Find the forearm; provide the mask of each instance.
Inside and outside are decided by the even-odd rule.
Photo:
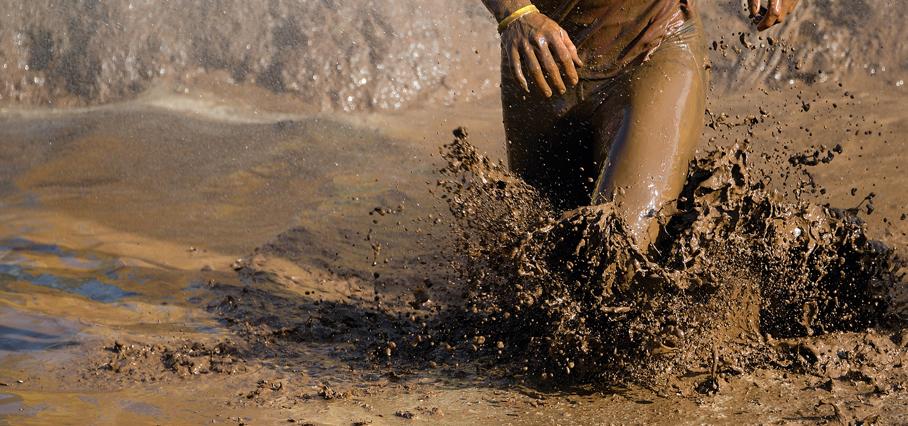
[[[523,7],[531,4],[530,0],[482,0],[483,3],[493,15],[496,21],[500,22],[514,12]]]

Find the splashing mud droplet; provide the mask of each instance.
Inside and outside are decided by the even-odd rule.
[[[795,204],[751,181],[746,143],[712,151],[692,162],[687,182],[677,204],[664,206],[659,213],[660,237],[648,252],[636,247],[612,204],[590,206],[562,213],[551,210],[533,189],[481,154],[467,141],[465,132],[456,132],[457,139],[448,146],[440,182],[460,233],[457,250],[463,280],[470,285],[470,304],[483,320],[463,326],[501,342],[515,354],[530,358],[524,365],[540,377],[576,383],[618,381],[663,383],[677,373],[708,361],[714,346],[739,359],[740,369],[763,365],[783,355],[762,336],[795,337],[872,327],[886,321],[890,290],[898,281],[896,271],[902,263],[890,249],[865,237],[863,221],[850,211],[803,202]]]

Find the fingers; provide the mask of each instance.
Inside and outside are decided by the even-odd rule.
[[[561,77],[561,71],[553,58],[551,48],[560,43],[554,43],[550,45],[545,39],[541,38],[537,42],[538,46],[537,51],[537,56],[543,68],[544,73],[548,78],[549,82],[554,89],[560,94],[564,93],[566,89],[563,81]]]
[[[777,23],[783,22],[786,14],[788,13],[788,7],[783,12],[781,0],[769,0],[769,3],[766,14],[757,26],[757,31],[763,31],[771,27]]]
[[[575,46],[565,32],[563,38],[566,46],[571,56],[572,60],[576,66],[581,67],[584,65],[582,61],[579,57],[578,53]]]
[[[513,74],[515,78],[525,91],[529,92],[529,88],[525,76],[524,76],[521,63],[519,50],[515,47],[511,46],[509,50],[509,57],[511,69]]]
[[[552,93],[551,89],[547,83],[546,79],[536,54],[536,49],[532,46],[526,43],[523,47],[523,51],[528,73],[541,93],[546,97],[550,97]]]
[[[775,25],[784,21],[788,14],[791,14],[798,3],[798,0],[769,0],[768,8],[760,8],[760,0],[748,0],[749,10],[754,21],[757,26],[758,31],[763,31]]]
[[[566,33],[562,30],[562,36],[560,41],[551,45],[552,52],[558,60],[565,76],[571,85],[577,84],[579,79],[574,65],[581,66],[581,64],[575,48]]]
[[[512,73],[515,79],[525,90],[529,91],[528,83],[530,79],[544,97],[550,97],[556,90],[560,95],[566,92],[566,83],[571,85],[578,84],[579,78],[576,67],[583,66],[576,49],[566,32],[555,23],[543,15],[534,13],[510,26],[502,35]]]
[[[751,16],[757,15],[759,13],[760,5],[760,0],[748,0],[749,12]]]

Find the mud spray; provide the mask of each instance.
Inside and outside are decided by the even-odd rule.
[[[464,129],[455,130],[455,140],[443,148],[444,167],[438,173],[435,193],[451,214],[428,214],[422,228],[405,230],[432,252],[431,267],[413,268],[428,274],[422,283],[390,300],[361,288],[342,301],[295,294],[274,264],[265,265],[267,256],[294,259],[319,246],[310,230],[290,230],[234,265],[246,287],[209,283],[217,298],[207,308],[232,326],[240,341],[159,349],[153,370],[183,374],[233,372],[248,358],[280,359],[292,364],[312,355],[315,347],[329,345],[355,370],[380,371],[396,380],[413,371],[439,368],[462,378],[466,365],[501,383],[535,386],[586,386],[603,389],[632,384],[663,392],[690,388],[699,393],[721,392],[723,376],[773,369],[826,376],[841,369],[842,377],[857,377],[881,392],[898,386],[898,379],[887,380],[875,363],[891,364],[908,338],[899,331],[903,263],[890,248],[867,238],[859,212],[870,204],[844,209],[802,201],[789,202],[768,186],[769,177],[749,165],[747,140],[703,154],[693,162],[681,197],[663,208],[659,216],[660,236],[648,251],[635,246],[613,205],[590,206],[567,212],[553,211],[534,189],[473,148]],[[101,368],[116,371],[155,348],[117,343],[107,351],[109,359]],[[371,281],[376,286],[391,285],[388,278],[340,268],[325,273],[357,285]],[[813,156],[797,154],[787,159],[788,167],[803,167]],[[371,232],[366,238],[379,262],[381,246]],[[375,217],[402,214],[402,210],[375,208]],[[344,396],[325,386],[323,398]],[[696,383],[681,383],[695,371]],[[863,335],[871,344],[851,342]],[[822,343],[823,336],[834,336],[833,342]]]
[[[561,382],[610,384],[632,382],[648,386],[662,386],[693,368],[708,367],[713,373],[701,387],[703,391],[717,390],[716,370],[742,371],[788,364],[803,357],[804,348],[794,338],[892,325],[900,319],[891,312],[891,291],[899,281],[898,270],[903,264],[889,247],[867,239],[856,209],[842,209],[805,202],[790,203],[766,188],[765,180],[755,181],[748,163],[747,139],[726,149],[714,149],[693,162],[681,197],[661,210],[661,234],[651,251],[638,249],[612,205],[589,206],[563,213],[550,210],[536,191],[475,151],[460,128],[445,154],[448,164],[439,183],[457,224],[456,260],[469,287],[468,308],[479,320],[469,326],[477,344],[497,345],[505,361],[538,378]]]

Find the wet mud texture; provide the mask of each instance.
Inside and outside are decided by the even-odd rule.
[[[533,376],[558,382],[657,385],[704,365],[715,369],[719,352],[725,363],[741,372],[786,363],[792,354],[780,340],[872,328],[886,329],[902,321],[893,311],[891,293],[900,284],[902,263],[889,248],[868,239],[856,209],[841,209],[804,202],[790,203],[754,179],[748,166],[746,142],[713,151],[693,161],[687,183],[676,205],[666,205],[660,214],[661,236],[649,251],[636,247],[612,205],[590,206],[562,214],[548,210],[534,190],[508,174],[503,167],[478,154],[459,129],[457,141],[447,147],[448,164],[439,183],[459,227],[454,264],[459,267],[469,291],[467,308],[478,322],[465,327],[475,336],[474,343],[504,347],[507,360]],[[464,335],[465,329],[453,328],[448,333]]]
[[[462,128],[443,154],[447,164],[439,173],[436,195],[448,205],[454,223],[432,220],[439,232],[441,249],[432,263],[413,259],[410,283],[396,286],[404,271],[372,272],[331,261],[333,255],[320,248],[314,231],[299,228],[284,233],[233,265],[243,285],[209,282],[213,298],[206,309],[228,326],[233,337],[225,342],[164,341],[145,344],[112,342],[99,350],[89,374],[164,380],[203,374],[234,374],[268,364],[303,372],[238,396],[236,403],[266,405],[278,401],[347,398],[393,384],[409,389],[426,376],[491,380],[499,386],[591,386],[602,389],[631,384],[686,396],[722,392],[731,377],[774,369],[823,378],[817,387],[864,386],[868,392],[893,392],[903,387],[904,375],[883,366],[897,366],[907,340],[903,331],[903,263],[890,248],[868,239],[858,213],[865,205],[845,210],[804,201],[785,202],[749,167],[746,142],[709,152],[692,162],[690,176],[677,205],[666,206],[660,215],[661,235],[649,251],[636,248],[612,205],[591,206],[564,213],[552,211],[530,187],[475,150]],[[303,288],[273,259],[325,259],[310,279],[343,283],[340,296]],[[347,364],[349,371],[325,370],[325,358]],[[383,209],[381,215],[403,215],[402,211]],[[380,255],[371,232],[366,239]],[[317,387],[322,393],[299,394]],[[419,282],[412,281],[417,274],[428,274]],[[789,164],[801,165],[798,153]]]
[[[514,423],[564,419],[650,419],[666,423],[721,423],[725,417],[757,422],[781,416],[810,422],[866,420],[876,412],[883,419],[900,419],[905,383],[904,287],[890,273],[897,262],[886,249],[865,240],[867,234],[904,248],[903,206],[898,203],[900,145],[895,143],[904,126],[896,99],[871,104],[866,92],[834,88],[832,94],[790,91],[790,97],[750,92],[737,106],[710,106],[703,146],[746,138],[767,141],[752,154],[742,145],[699,155],[683,201],[662,217],[664,234],[652,253],[631,248],[608,206],[562,215],[537,202],[533,189],[508,175],[501,164],[477,154],[461,132],[443,161],[406,160],[418,153],[336,123],[278,122],[226,127],[236,138],[211,130],[208,121],[188,125],[170,115],[139,110],[134,118],[101,110],[104,120],[145,123],[112,132],[90,115],[70,123],[54,117],[48,138],[56,147],[64,134],[83,139],[73,157],[39,165],[29,149],[12,150],[8,159],[14,167],[6,187],[46,200],[40,211],[57,209],[178,243],[174,246],[151,246],[124,256],[172,255],[190,274],[171,271],[172,260],[154,261],[163,267],[132,271],[104,265],[89,275],[124,291],[112,302],[64,289],[6,274],[7,297],[18,309],[67,318],[75,315],[100,338],[55,353],[75,357],[64,369],[13,365],[1,380],[15,393],[40,388],[42,397],[105,391],[112,401],[144,394],[157,403],[221,413],[225,406],[276,413],[279,407],[312,414],[287,416],[314,421],[329,404],[346,420],[383,416],[438,418],[433,406],[443,410],[445,421],[521,413]],[[85,186],[79,163],[122,165],[125,157],[105,147],[160,124],[231,151],[250,143],[246,161],[268,169],[233,166],[231,156],[212,154],[202,182],[239,182],[246,187],[277,187],[312,163],[324,169],[323,178],[285,190],[237,192],[225,183],[206,189],[256,213],[243,223],[228,216],[209,229],[183,213],[202,205],[180,178],[146,181],[141,170],[115,180],[151,192],[116,191],[117,186]],[[84,252],[75,263],[27,253],[48,249],[16,242],[3,262],[37,259],[28,276],[63,275],[94,257]],[[90,237],[51,227],[35,237],[10,227],[10,235],[62,247],[103,233],[108,240],[138,247],[128,234],[97,230]],[[39,123],[10,121],[10,141],[26,137],[43,150]],[[136,220],[130,226],[99,213],[97,197],[106,193],[114,206]],[[510,401],[478,408],[462,403],[464,394]],[[363,173],[357,152],[382,169],[354,180],[349,170]],[[186,143],[166,138],[141,142],[154,152]],[[128,212],[152,210],[177,202],[186,208],[142,217]],[[164,161],[172,168],[155,176],[188,176],[184,163]],[[232,256],[201,258],[205,247],[220,247]],[[81,249],[123,253],[91,239]],[[788,194],[788,203],[776,199],[771,187]],[[630,382],[652,387],[656,392],[621,385]],[[28,382],[26,372],[51,378]],[[63,204],[53,201],[64,197],[84,204]],[[842,147],[821,146],[819,142],[841,141]],[[329,158],[345,159],[335,171]],[[816,202],[850,207],[837,211]]]
[[[477,97],[482,92],[495,97],[492,65],[498,59],[497,45],[487,42],[495,37],[494,21],[480,3],[464,0],[455,2],[402,0],[393,2],[326,1],[284,1],[220,2],[184,0],[170,2],[81,0],[64,2],[43,1],[22,3],[6,2],[0,9],[0,103],[39,105],[90,105],[131,99],[156,83],[185,83],[207,76],[224,84],[256,85],[277,93],[292,93],[323,110],[395,110],[415,101],[445,103]],[[448,22],[461,22],[454,30]]]
[[[92,105],[131,99],[159,83],[181,93],[196,81],[259,86],[277,93],[293,93],[319,110],[394,110],[425,102],[443,104],[497,96],[499,50],[492,17],[478,1],[462,0],[456,2],[400,0],[380,3],[333,0],[298,2],[261,0],[241,3],[190,0],[170,1],[82,0],[59,3],[45,0],[0,5],[0,105]],[[873,78],[893,85],[904,79],[908,47],[891,41],[906,39],[904,8],[898,3],[861,1],[831,4],[803,0],[789,20],[763,35],[756,33],[741,5],[734,2],[702,2],[697,5],[707,29],[707,39],[717,53],[712,59],[711,79],[716,90],[765,85],[778,88],[792,81],[809,83]]]
[[[171,372],[178,377],[213,373],[230,374],[245,370],[237,349],[229,340],[212,345],[196,342],[186,342],[172,346],[159,344],[147,345],[128,343],[116,340],[111,346],[105,346],[101,355],[96,358],[102,363],[94,367],[98,370],[107,370],[136,381],[146,381],[167,380],[172,378]]]

